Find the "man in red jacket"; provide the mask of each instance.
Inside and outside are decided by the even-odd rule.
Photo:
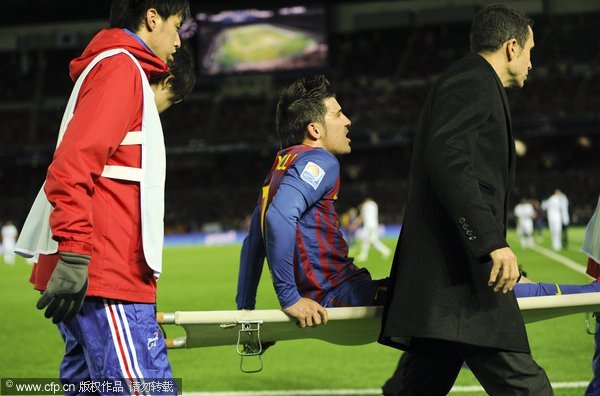
[[[122,384],[144,379],[173,377],[166,355],[166,346],[155,320],[156,280],[161,271],[164,200],[164,144],[160,122],[149,82],[170,72],[167,65],[181,44],[177,29],[190,14],[188,0],[114,0],[111,7],[110,28],[99,32],[80,56],[70,63],[70,75],[76,83],[61,126],[59,143],[48,171],[44,188],[45,195],[52,208],[48,219],[51,233],[50,249],[29,248],[29,254],[40,254],[31,278],[36,289],[44,292],[36,306],[57,324],[68,348],[60,368],[63,382],[94,378],[123,379]]]

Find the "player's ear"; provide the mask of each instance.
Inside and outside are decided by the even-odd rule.
[[[306,130],[307,137],[311,140],[319,140],[321,136],[321,131],[320,133],[321,126],[317,123],[311,123],[307,125]]]

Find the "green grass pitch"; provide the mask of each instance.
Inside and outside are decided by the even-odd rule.
[[[262,62],[293,57],[300,54],[309,46],[317,42],[308,35],[298,31],[293,31],[267,24],[257,24],[227,29],[222,34],[222,39],[224,39],[224,43],[215,56],[215,62],[226,68],[233,68],[238,64]]]
[[[263,356],[265,369],[259,374],[242,374],[239,369],[239,360],[232,346],[169,351],[169,355],[175,376],[183,378],[184,392],[203,391],[330,389],[371,389],[380,387],[392,372],[399,357],[398,351],[376,344],[354,347],[341,347],[313,340],[279,342]],[[38,296],[28,284],[30,266],[19,259],[15,266],[6,266],[0,261],[0,310],[5,318],[0,327],[0,377],[26,377],[57,378],[63,345],[58,330],[34,307]],[[238,259],[240,246],[171,248],[165,250],[165,272],[159,282],[158,308],[163,311],[184,310],[212,310],[235,309],[235,296]],[[527,325],[528,333],[534,356],[538,363],[545,368],[552,382],[588,381],[591,377],[591,359],[593,352],[593,337],[586,334],[582,314]],[[508,238],[530,278],[539,281],[557,281],[565,283],[581,283],[587,280],[585,276],[561,265],[531,250],[521,251],[513,231]],[[265,273],[259,289],[258,309],[278,308],[269,276]],[[577,251],[582,242],[583,229],[569,229],[570,249],[560,253],[579,263],[585,263],[584,255]],[[377,252],[372,250],[366,265],[375,277],[387,276],[390,264],[383,261]],[[476,385],[476,381],[469,371],[463,370],[456,385]],[[581,395],[585,389],[556,389],[556,395]],[[181,335],[180,329],[171,326],[166,328],[169,337]],[[549,238],[547,232],[541,245],[548,246]],[[386,240],[388,246],[393,247],[396,240]]]

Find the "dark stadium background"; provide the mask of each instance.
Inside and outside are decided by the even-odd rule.
[[[361,202],[366,194],[378,201],[382,223],[400,223],[407,192],[412,135],[422,104],[431,84],[445,67],[468,51],[469,21],[478,8],[491,2],[480,0],[440,1],[345,1],[313,2],[327,5],[328,17],[329,66],[321,71],[331,79],[345,113],[351,118],[352,155],[341,158],[342,185],[338,203],[339,213]],[[600,187],[600,2],[591,0],[532,0],[506,2],[533,16],[536,47],[532,54],[533,69],[523,91],[509,92],[514,134],[528,150],[518,159],[516,185],[513,192],[513,205],[522,197],[543,200],[559,187],[568,196],[573,224],[585,224],[595,208]],[[259,185],[271,165],[278,144],[273,127],[276,90],[283,83],[308,72],[233,75],[200,79],[192,95],[162,115],[168,154],[166,205],[166,225],[169,232],[197,231],[209,224],[215,229],[240,229],[255,205]],[[106,0],[1,0],[0,11],[3,18],[0,35],[0,223],[12,219],[20,228],[49,166],[62,113],[72,86],[68,76],[68,62],[80,53],[94,33],[106,26],[110,1]],[[278,6],[282,4],[308,4],[304,2],[259,1],[216,2],[191,0],[193,11]],[[197,50],[197,37],[189,38]]]

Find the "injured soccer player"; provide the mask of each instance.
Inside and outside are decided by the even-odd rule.
[[[347,136],[351,122],[344,114],[327,79],[321,75],[316,77],[297,80],[281,90],[278,97],[276,120],[276,130],[283,148],[276,154],[274,163],[261,188],[257,205],[253,213],[249,233],[242,246],[236,303],[239,309],[254,309],[257,288],[266,256],[277,296],[282,310],[298,320],[299,327],[314,326],[327,323],[327,312],[324,307],[379,305],[383,303],[381,291],[385,281],[372,279],[368,271],[357,267],[348,255],[348,246],[342,235],[335,206],[340,184],[339,164],[336,156],[351,153],[350,140]]]

